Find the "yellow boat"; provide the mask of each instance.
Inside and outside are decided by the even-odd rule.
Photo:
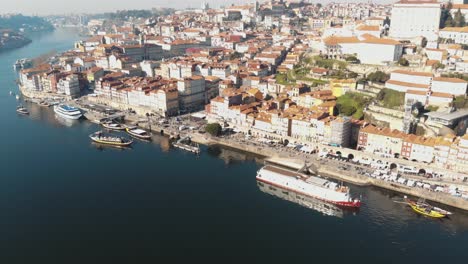
[[[103,135],[101,131],[99,131],[95,133],[90,135],[91,140],[97,143],[102,144],[124,147],[130,146],[133,142],[131,139],[127,139],[123,137],[107,136]]]
[[[443,214],[434,210],[432,207],[428,206],[423,206],[413,202],[409,202],[408,205],[416,212],[422,215],[423,215],[434,218],[442,218],[446,217],[446,214]]]

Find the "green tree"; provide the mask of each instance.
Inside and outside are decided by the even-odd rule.
[[[460,9],[459,8],[455,14],[454,13],[453,23],[455,27],[464,27],[466,24],[464,15],[462,14]]]
[[[409,66],[409,61],[405,58],[400,58],[398,62],[401,66]]]
[[[433,67],[433,68],[437,70],[438,69],[444,69],[445,67],[445,65],[441,64],[443,63],[438,62],[434,64]]]
[[[446,5],[448,6],[443,7],[441,11],[440,22],[439,26],[440,28],[453,26],[453,19],[450,11],[452,7],[452,3],[450,2]]]
[[[385,83],[390,77],[389,75],[381,71],[378,71],[371,73],[367,76],[367,80],[371,81],[372,82]]]
[[[339,110],[339,114],[347,116],[352,116],[357,110],[354,106],[350,105],[339,105],[338,110]]]
[[[375,100],[380,102],[381,105],[388,108],[396,108],[401,107],[404,103],[405,94],[404,92],[400,92],[386,88],[380,90],[378,94],[376,95]]]
[[[385,96],[386,89],[381,89],[377,95],[376,96],[376,100],[380,101],[384,100]]]
[[[348,56],[344,59],[348,62],[355,63],[360,63],[360,61],[356,56],[350,55],[352,56]]]
[[[242,58],[243,54],[236,51],[234,52],[233,53],[229,55],[229,60],[233,60],[237,59]]]
[[[358,74],[354,72],[349,72],[346,74],[347,78],[353,78],[353,79],[358,77]]]
[[[424,48],[426,47],[428,42],[426,38],[424,37],[421,42],[421,47]]]
[[[387,16],[386,17],[383,23],[385,25],[386,25],[390,26],[391,22],[390,18]]]
[[[219,136],[222,130],[222,128],[220,124],[216,123],[210,123],[206,125],[205,130],[208,133],[213,136]]]
[[[352,116],[356,119],[362,119],[364,115],[364,108],[371,102],[371,97],[362,95],[358,93],[349,92],[337,98],[337,109],[340,115]]]
[[[453,19],[451,15],[446,19],[446,20],[444,24],[444,27],[453,27],[455,24]]]

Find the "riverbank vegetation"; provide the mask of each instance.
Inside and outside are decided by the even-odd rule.
[[[222,128],[220,124],[216,123],[210,123],[206,125],[205,130],[208,133],[213,136],[219,136],[221,134]]]

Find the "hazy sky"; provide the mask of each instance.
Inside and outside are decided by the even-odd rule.
[[[194,7],[199,8],[204,0],[73,0],[75,1],[67,0],[3,0],[0,6],[0,13],[10,13],[45,14],[60,14],[74,12],[74,13],[83,12],[98,13],[98,12],[119,10],[126,9],[148,9],[154,7],[170,7],[177,8]],[[221,3],[228,6],[232,3],[240,3],[251,2],[248,0],[207,0],[210,6],[218,7]]]
[[[79,13],[80,12],[95,13],[107,11],[112,11],[126,9],[148,9],[154,7],[171,7],[181,9],[187,7],[200,7],[202,2],[208,2],[213,7],[218,7],[222,5],[228,6],[232,3],[246,3],[254,1],[252,0],[73,0],[75,1],[67,0],[3,0],[0,6],[0,14],[9,13],[19,13],[44,15],[49,14]],[[359,1],[348,0],[335,0],[335,2],[357,2]],[[376,2],[387,2],[392,0],[373,0]],[[321,1],[315,0],[311,2],[328,2],[332,0]],[[363,0],[358,2],[363,2]]]

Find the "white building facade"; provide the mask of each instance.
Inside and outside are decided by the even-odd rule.
[[[393,5],[392,11],[390,31],[390,36],[399,39],[411,39],[423,36],[430,41],[434,41],[438,38],[440,15],[441,17],[441,4],[436,1],[427,1],[423,2],[415,0],[401,0]]]

